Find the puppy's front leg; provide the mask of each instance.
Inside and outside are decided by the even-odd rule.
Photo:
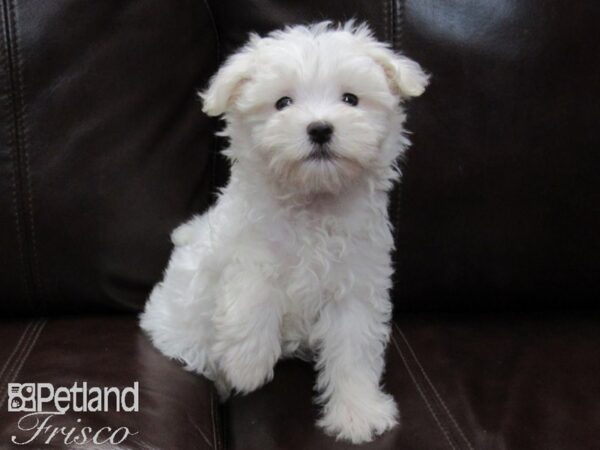
[[[384,352],[389,334],[390,307],[387,298],[372,302],[355,298],[348,298],[341,300],[333,301],[325,307],[316,328],[317,338],[320,342],[320,349],[317,365],[319,371],[317,387],[320,392],[319,400],[324,403],[322,415],[318,423],[328,434],[356,443],[370,441],[376,436],[391,428],[397,423],[398,411],[393,398],[380,390],[380,380],[384,365]]]
[[[239,392],[246,393],[254,390],[272,379],[274,366],[281,353],[280,332],[282,309],[281,294],[270,280],[270,271],[264,263],[234,263],[227,267],[222,278],[222,286],[213,320],[215,328],[215,340],[212,349],[217,364],[225,379],[225,383]]]

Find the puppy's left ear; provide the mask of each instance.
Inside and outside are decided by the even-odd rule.
[[[199,94],[203,102],[203,111],[210,116],[218,116],[228,111],[232,105],[243,84],[251,78],[254,65],[254,44],[259,39],[258,36],[252,36],[250,42],[238,52],[231,56],[211,79],[206,90]]]
[[[379,46],[371,53],[372,58],[382,67],[387,78],[392,92],[404,98],[420,96],[422,94],[429,83],[429,75],[423,70],[419,64],[403,55],[394,52],[387,47]]]

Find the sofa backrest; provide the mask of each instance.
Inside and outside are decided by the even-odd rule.
[[[152,285],[160,276],[170,252],[169,231],[193,212],[206,208],[211,196],[214,123],[204,116],[194,92],[205,84],[218,65],[214,25],[203,1],[102,0],[94,2],[28,0],[5,3],[1,18],[0,126],[0,310],[3,315],[139,309]]]
[[[409,128],[415,133],[396,213],[398,260],[398,287],[404,292],[406,308],[454,309],[493,308],[570,308],[596,306],[600,295],[600,137],[596,123],[600,115],[600,61],[600,42],[597,38],[600,5],[595,1],[537,0],[450,1],[418,0],[403,2],[401,48],[418,59],[434,74],[427,95],[411,104]]]
[[[393,194],[390,210],[396,229],[396,274],[394,296],[397,310],[571,307],[588,305],[599,296],[600,240],[600,138],[595,123],[600,115],[599,41],[595,38],[600,10],[594,1],[442,2],[432,0],[276,1],[268,0],[149,1],[145,0],[86,2],[27,0],[7,3],[1,18],[0,115],[0,278],[0,315],[95,311],[139,311],[153,283],[159,280],[170,251],[169,232],[180,222],[210,205],[216,186],[224,184],[227,172],[212,134],[220,126],[203,115],[194,91],[203,87],[223,59],[245,41],[250,30],[263,33],[290,23],[356,18],[370,22],[377,35],[422,64],[434,76],[426,94],[407,105],[413,144],[406,157],[402,187]]]

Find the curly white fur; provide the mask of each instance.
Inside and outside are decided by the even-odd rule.
[[[246,394],[272,379],[274,365],[281,356],[314,355],[318,372],[317,390],[324,410],[318,424],[328,433],[356,443],[368,441],[396,424],[398,415],[394,400],[380,389],[385,347],[389,339],[391,311],[389,296],[393,239],[387,213],[388,192],[400,175],[395,162],[409,143],[402,133],[405,118],[401,104],[402,99],[422,94],[428,78],[416,63],[390,50],[388,46],[375,40],[367,26],[350,23],[336,27],[327,22],[306,26],[289,27],[261,38],[253,34],[248,44],[226,62],[202,95],[205,113],[215,116],[223,114],[228,125],[222,134],[230,138],[230,146],[225,152],[232,164],[231,178],[214,207],[177,228],[171,236],[175,247],[163,281],[154,288],[140,322],[162,353],[184,362],[188,368],[213,379],[225,396],[231,389]],[[315,147],[307,136],[307,124],[325,120],[334,126],[329,159],[309,158]],[[289,96],[294,103],[279,112],[274,106],[278,98]],[[355,107],[342,101],[343,93],[354,93],[360,101]]]

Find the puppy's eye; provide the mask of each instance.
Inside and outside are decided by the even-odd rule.
[[[281,98],[275,103],[275,107],[277,110],[281,110],[293,104],[293,99],[289,97],[286,96]]]
[[[351,106],[357,106],[359,102],[359,101],[358,97],[354,94],[350,93],[344,93],[342,96],[342,101],[347,104]]]

